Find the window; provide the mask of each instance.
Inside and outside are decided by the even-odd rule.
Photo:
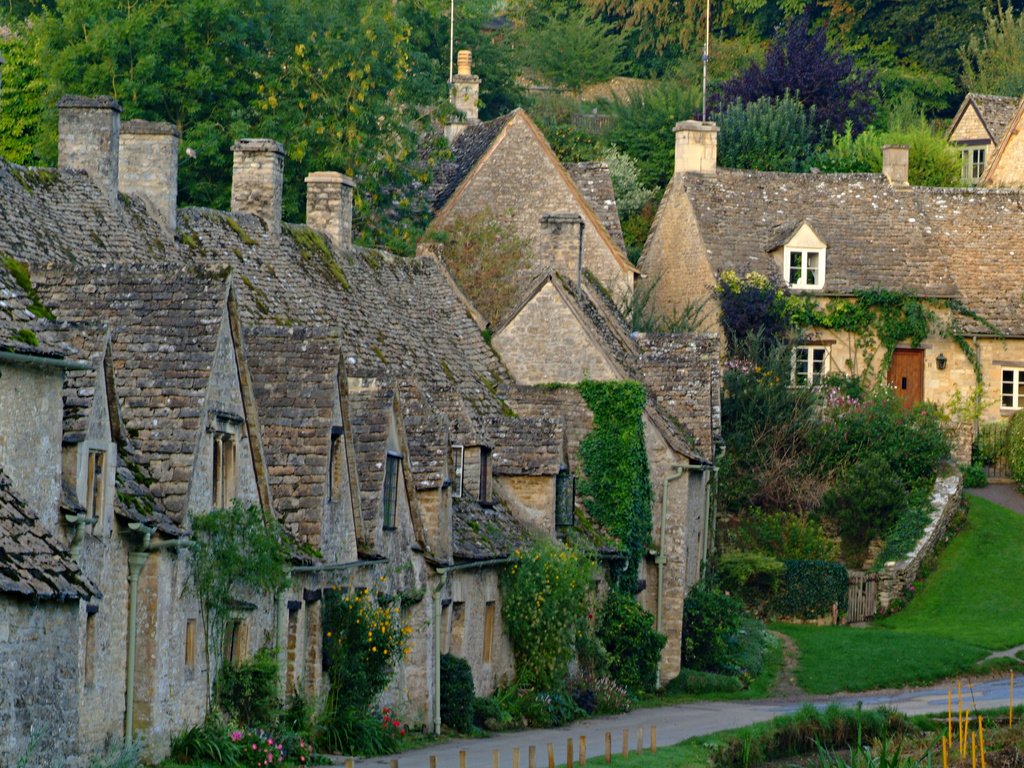
[[[1024,368],[1003,368],[1002,376],[1001,404],[1003,408],[1018,410],[1024,407]]]
[[[87,609],[85,635],[85,650],[84,681],[86,686],[93,686],[95,679],[95,658],[97,650],[96,646],[97,642],[96,631],[96,614],[98,606],[89,605]]]
[[[452,484],[452,494],[453,498],[461,498],[463,494],[464,457],[465,451],[464,446],[460,445],[452,445],[452,461],[454,478]]]
[[[196,661],[196,618],[189,618],[186,623],[185,642],[185,665],[189,668],[194,668]]]
[[[227,626],[224,637],[223,659],[226,664],[237,665],[246,660],[248,649],[248,627],[246,621],[239,619],[235,619]]]
[[[798,250],[786,248],[784,262],[784,273],[789,287],[801,289],[819,289],[823,287],[825,266],[825,250]]]
[[[328,500],[334,502],[339,501],[343,496],[345,452],[343,427],[333,427],[331,433],[328,480],[329,484]]]
[[[493,647],[494,624],[496,611],[496,605],[494,601],[487,601],[485,607],[482,658],[483,663],[490,663],[492,659]]]
[[[575,477],[569,473],[567,467],[562,467],[556,477],[556,498],[555,523],[557,528],[573,527],[575,520]]]
[[[961,150],[962,162],[962,173],[963,181],[968,184],[975,185],[980,182],[985,170],[986,160],[986,147],[970,147]]]
[[[237,471],[236,466],[236,442],[235,435],[227,432],[215,431],[213,435],[212,484],[212,504],[214,508],[227,508],[236,494]]]
[[[385,530],[395,530],[398,496],[398,480],[401,470],[401,455],[389,452],[386,459],[382,507],[383,525]]]
[[[479,497],[479,502],[484,505],[489,505],[491,501],[491,490],[490,486],[491,472],[491,448],[480,446],[480,474]]]
[[[86,495],[85,502],[87,517],[101,521],[104,507],[105,465],[106,452],[102,450],[89,450],[88,455],[88,465],[86,483]]]
[[[799,386],[813,386],[821,384],[823,378],[828,372],[828,362],[829,358],[827,346],[798,346],[793,353],[792,378],[793,383]]]

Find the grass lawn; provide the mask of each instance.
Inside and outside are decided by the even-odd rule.
[[[792,637],[801,651],[796,681],[806,692],[823,694],[930,682],[968,671],[992,649],[1002,649],[1024,642],[1024,527],[1024,517],[979,498],[968,497],[970,511],[966,525],[941,555],[936,568],[909,606],[901,613],[879,621],[869,628],[778,625],[774,627]]]

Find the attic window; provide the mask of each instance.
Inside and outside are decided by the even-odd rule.
[[[386,458],[382,506],[383,529],[388,530],[394,530],[396,526],[398,491],[398,478],[400,474],[402,457],[398,454],[389,451]]]
[[[976,185],[980,182],[985,170],[986,162],[986,147],[969,147],[961,150],[962,164],[962,178],[965,184],[972,185]]]
[[[343,494],[343,473],[345,461],[344,434],[342,427],[333,427],[331,433],[328,480],[329,484],[328,500],[332,502],[339,501]]]
[[[821,289],[824,283],[825,265],[825,249],[801,249],[785,247],[783,271],[789,287],[797,289]]]
[[[556,477],[555,524],[557,528],[565,528],[572,527],[575,522],[575,476],[571,475],[566,467],[562,467]]]
[[[106,452],[102,450],[89,450],[86,483],[86,495],[85,502],[87,517],[101,521],[104,507],[105,467]]]
[[[453,445],[451,449],[452,453],[453,478],[452,485],[452,498],[461,498],[463,494],[464,458],[465,449],[463,445]]]
[[[490,447],[480,446],[480,469],[479,502],[483,505],[490,505],[491,501],[491,451]]]

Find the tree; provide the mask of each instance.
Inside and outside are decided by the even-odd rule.
[[[996,14],[987,14],[984,32],[980,35],[974,35],[960,51],[960,55],[963,68],[963,84],[969,91],[1018,97],[1024,93],[1024,13],[1015,14],[1012,7],[1003,8],[1000,3]]]
[[[849,121],[856,133],[868,124],[874,113],[875,86],[873,72],[859,69],[851,55],[835,51],[828,44],[825,27],[810,30],[810,15],[805,13],[776,35],[762,65],[754,64],[743,73],[722,85],[718,97],[719,103],[726,106],[735,101],[750,102],[763,97],[778,99],[790,93],[806,107],[815,107],[816,122],[825,137],[842,130]]]
[[[815,107],[806,108],[797,100],[788,94],[776,101],[766,96],[749,103],[733,102],[719,117],[719,162],[723,167],[775,171],[802,172],[808,170],[810,158],[816,148],[814,121]]]
[[[618,73],[617,59],[622,43],[620,38],[610,35],[611,28],[598,19],[591,19],[581,12],[575,12],[562,19],[551,19],[541,27],[526,27],[518,36],[521,43],[520,58],[523,68],[532,69],[553,85],[577,92],[584,86],[606,80]]]

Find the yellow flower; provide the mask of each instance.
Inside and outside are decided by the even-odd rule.
[[[374,652],[378,651],[377,650],[377,647],[375,645],[370,649]]]

